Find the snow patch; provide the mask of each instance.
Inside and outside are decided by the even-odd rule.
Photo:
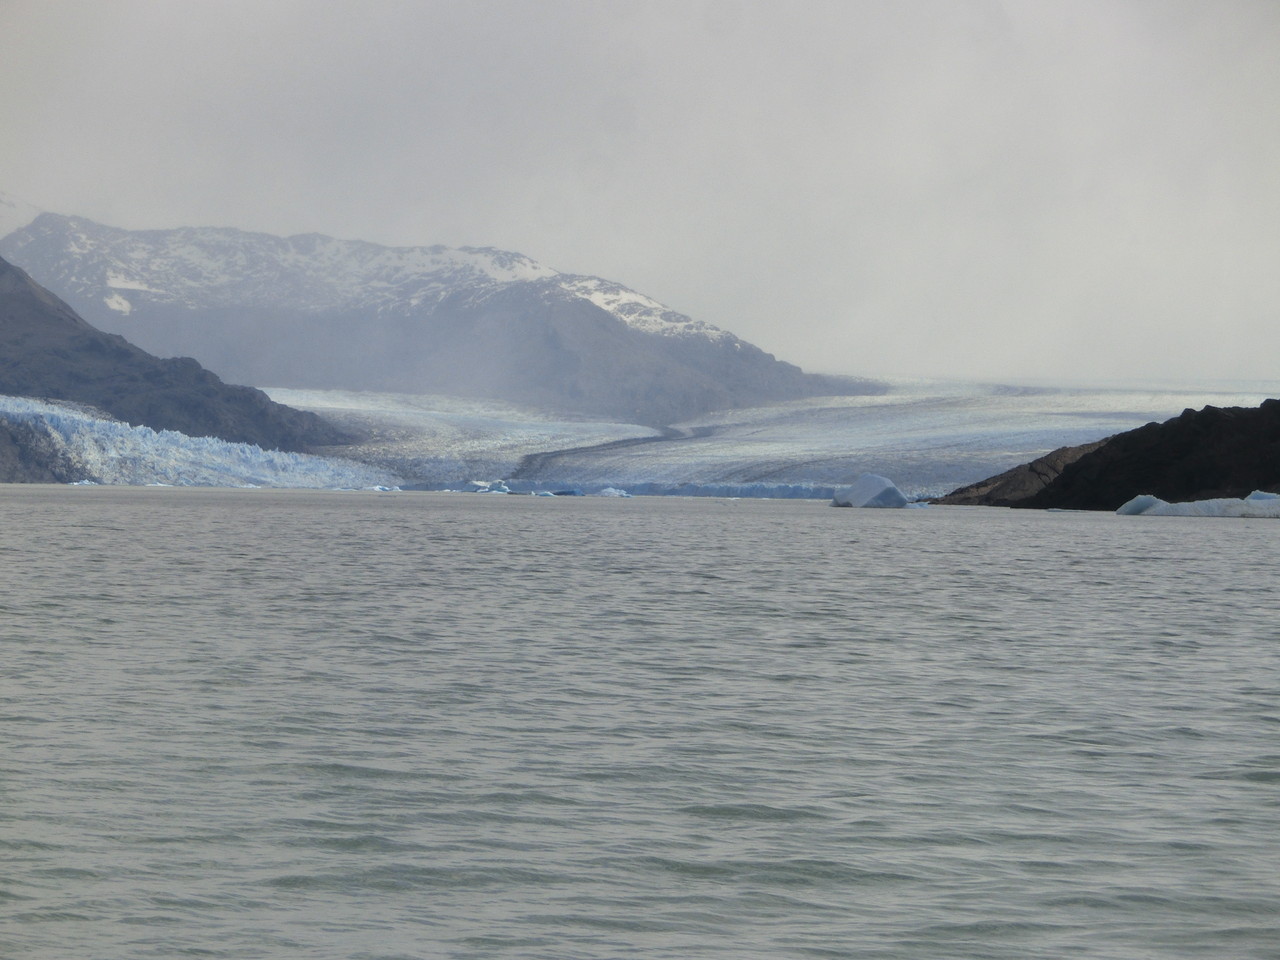
[[[104,299],[104,304],[111,310],[127,315],[131,313],[133,308],[131,303],[118,293],[113,293],[112,295]]]
[[[558,284],[560,288],[584,299],[610,313],[626,325],[642,332],[665,336],[695,336],[714,341],[736,339],[733,334],[705,322],[695,320],[677,312],[655,300],[615,282],[589,276],[561,275]]]

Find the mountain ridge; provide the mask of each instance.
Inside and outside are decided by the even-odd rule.
[[[302,451],[311,447],[341,444],[351,439],[315,415],[276,404],[258,389],[226,384],[190,357],[163,359],[151,355],[120,336],[99,331],[19,268],[0,258],[0,394],[86,403],[130,424],[257,445],[266,449]]]
[[[393,247],[308,233],[287,238],[229,228],[198,227],[137,231],[105,226],[84,218],[42,213],[0,239],[0,254],[22,267],[101,329],[120,334],[154,353],[191,355],[227,379],[270,386],[333,388],[486,396],[587,415],[604,415],[653,424],[674,422],[708,410],[819,395],[879,392],[875,382],[807,373],[710,324],[693,319],[617,282],[551,269],[522,254],[485,247]]]

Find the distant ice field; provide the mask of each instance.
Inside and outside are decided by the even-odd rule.
[[[443,486],[474,480],[516,478],[529,485],[573,485],[588,489],[614,486],[638,492],[712,492],[745,495],[785,495],[808,490],[817,497],[867,471],[891,478],[909,497],[935,496],[1025,462],[1061,446],[1083,443],[1205,406],[1255,406],[1268,397],[1280,395],[1280,382],[1204,383],[1188,387],[1161,383],[1015,386],[900,379],[882,396],[832,397],[715,413],[676,425],[665,433],[639,425],[568,419],[511,405],[451,398],[304,390],[267,389],[273,399],[369,432],[374,437],[349,453],[404,475],[411,482]]]

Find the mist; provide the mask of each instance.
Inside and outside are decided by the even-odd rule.
[[[520,251],[555,269],[615,279],[812,371],[880,376],[944,376],[1012,380],[1271,378],[1280,290],[1280,126],[1273,121],[1280,84],[1280,7],[1270,2],[730,2],[315,2],[311,0],[51,3],[11,0],[0,4],[0,67],[7,94],[0,106],[0,189],[45,209],[134,229],[216,224],[285,235],[312,232],[398,245],[479,245]]]

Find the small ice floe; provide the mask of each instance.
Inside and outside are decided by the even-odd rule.
[[[832,501],[832,506],[843,507],[902,508],[909,505],[908,499],[892,481],[882,476],[867,473],[861,475],[849,486],[835,490]]]
[[[482,493],[497,493],[508,494],[512,492],[504,481],[499,480],[497,481],[471,481],[465,485],[464,489],[471,492]]]
[[[1152,495],[1145,494],[1135,497],[1118,508],[1116,514],[1124,516],[1184,516],[1250,518],[1280,518],[1280,495],[1263,491],[1255,491],[1243,499],[1220,498],[1178,503],[1170,503]]]
[[[601,489],[596,496],[619,498],[630,498],[632,495],[625,490],[611,486]]]

